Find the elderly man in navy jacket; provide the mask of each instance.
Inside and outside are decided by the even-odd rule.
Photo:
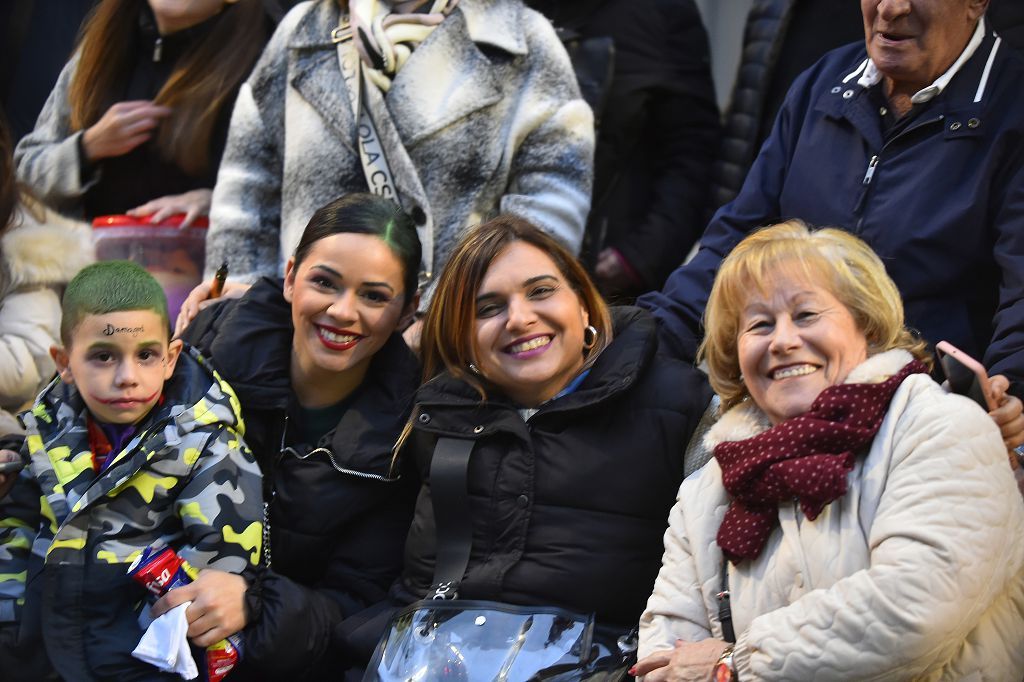
[[[831,52],[796,80],[737,198],[718,211],[705,233],[696,258],[673,273],[663,290],[640,299],[661,320],[664,339],[682,355],[692,357],[700,336],[700,320],[719,262],[751,230],[789,218],[799,218],[817,226],[840,226],[862,237],[879,253],[903,294],[908,322],[931,343],[944,339],[984,361],[991,374],[1005,374],[1020,395],[1024,379],[1024,59],[988,27],[984,16],[989,0],[861,0],[867,45],[853,44]]]

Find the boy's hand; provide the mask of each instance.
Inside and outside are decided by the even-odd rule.
[[[6,497],[18,476],[18,472],[6,473],[0,473],[0,498]],[[0,463],[7,462],[12,462],[19,461],[20,456],[16,451],[4,449],[0,451]]]
[[[239,575],[213,569],[201,570],[194,582],[170,591],[153,605],[152,614],[154,618],[185,602],[193,602],[186,609],[186,615],[189,625],[187,635],[197,646],[207,647],[243,629],[247,625],[244,598],[247,587],[246,581]]]

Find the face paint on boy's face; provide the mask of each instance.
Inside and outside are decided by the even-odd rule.
[[[58,350],[54,355],[63,380],[76,386],[93,416],[101,421],[118,424],[134,424],[146,416],[159,399],[165,382],[172,375],[181,347],[181,341],[168,342],[168,333],[160,316],[150,310],[134,310],[98,315],[87,315],[73,331],[70,348],[65,351]]]
[[[116,334],[127,334],[133,337],[137,337],[141,334],[145,333],[145,326],[125,327],[116,327],[108,322],[103,331],[104,336],[112,336]]]

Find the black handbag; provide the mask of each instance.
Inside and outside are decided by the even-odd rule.
[[[469,562],[472,534],[466,483],[469,459],[474,441],[441,437],[436,444],[430,470],[437,532],[437,559],[431,596],[406,607],[393,616],[366,669],[363,682],[407,682],[423,680],[481,681],[496,680],[551,682],[617,682],[626,678],[635,658],[636,642],[635,631],[624,637],[614,638],[595,625],[593,615],[580,614],[556,607],[520,606],[499,602],[458,599],[458,589]]]

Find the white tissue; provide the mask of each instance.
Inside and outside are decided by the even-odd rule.
[[[180,674],[185,679],[190,680],[198,678],[198,669],[191,653],[187,638],[188,623],[185,612],[191,602],[185,602],[153,620],[146,630],[132,654],[136,658],[156,666],[161,670]]]

